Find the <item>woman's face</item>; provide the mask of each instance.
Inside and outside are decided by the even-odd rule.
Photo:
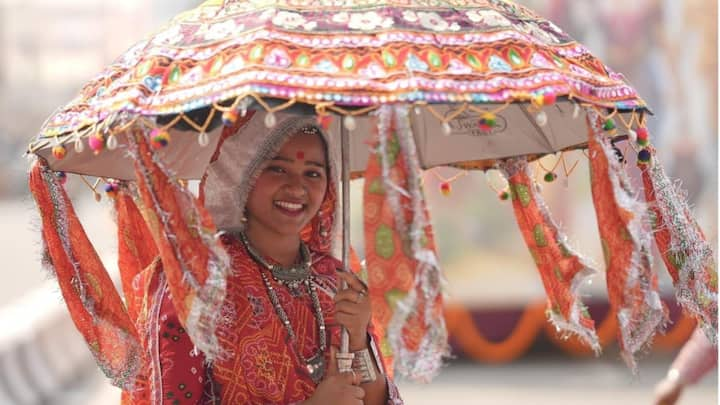
[[[247,224],[248,229],[257,232],[261,230],[280,236],[299,235],[304,226],[316,215],[324,198],[327,186],[327,165],[323,142],[318,134],[306,134],[301,132],[289,138],[284,144],[275,157],[266,161],[256,182],[248,197],[246,208]]]

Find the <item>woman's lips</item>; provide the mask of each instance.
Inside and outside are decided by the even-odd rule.
[[[274,201],[274,206],[282,212],[290,216],[297,216],[301,214],[305,209],[305,205],[301,203],[287,201],[283,201],[279,200],[280,201]]]

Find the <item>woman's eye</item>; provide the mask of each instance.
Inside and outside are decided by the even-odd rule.
[[[324,175],[321,172],[317,171],[308,171],[310,172],[306,172],[306,174],[308,177],[315,178],[320,178]]]
[[[266,170],[276,173],[284,173],[285,171],[285,169],[279,166],[268,166]]]

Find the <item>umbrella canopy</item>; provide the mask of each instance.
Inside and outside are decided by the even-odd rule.
[[[635,368],[634,357],[662,325],[665,314],[651,265],[649,223],[676,285],[680,302],[707,325],[706,332],[714,339],[717,326],[717,286],[712,253],[681,195],[670,183],[655,158],[645,126],[647,106],[627,82],[552,23],[521,6],[503,0],[398,1],[211,1],[178,16],[161,30],[131,48],[82,89],[78,97],[50,117],[28,148],[41,162],[37,171],[59,171],[138,181],[143,201],[169,229],[184,224],[195,227],[188,235],[204,234],[187,251],[204,247],[209,261],[219,262],[223,258],[211,236],[214,229],[200,202],[189,197],[174,180],[201,178],[226,129],[255,120],[272,129],[284,114],[315,115],[319,125],[337,136],[342,134],[347,171],[365,176],[365,230],[367,263],[374,313],[389,344],[382,346],[387,355],[396,354],[394,366],[408,376],[424,379],[435,374],[446,346],[442,308],[442,282],[419,177],[422,170],[445,164],[470,169],[501,168],[509,182],[501,197],[511,200],[518,225],[538,267],[549,300],[548,316],[560,330],[577,334],[587,345],[599,350],[593,322],[579,299],[578,288],[594,267],[574,250],[553,220],[528,169],[527,160],[573,148],[588,148],[593,196],[606,260],[609,297],[621,325],[619,339],[626,362]],[[208,301],[201,282],[188,298],[190,329],[206,354],[217,351],[212,337],[216,320],[201,318],[218,305],[218,294]],[[627,138],[643,168],[646,201],[640,201],[625,172],[624,157],[614,144]],[[58,201],[58,182],[48,175],[32,184],[41,210],[55,208],[49,201]],[[168,220],[167,212],[198,212],[196,218]],[[53,237],[51,221],[43,228]],[[191,312],[194,307],[207,309],[202,314]],[[182,263],[182,256],[166,258]],[[205,267],[190,270],[205,274]]]
[[[578,119],[577,104],[585,103],[623,114],[626,123],[632,123],[633,112],[645,111],[646,105],[633,88],[554,24],[517,5],[502,1],[454,1],[437,8],[432,2],[381,2],[209,1],[195,9],[182,14],[158,32],[134,46],[82,89],[78,97],[48,119],[29,149],[48,159],[52,169],[131,180],[132,166],[122,151],[104,153],[98,156],[69,149],[61,162],[51,156],[52,147],[97,134],[118,137],[112,144],[125,145],[123,130],[135,119],[186,113],[213,105],[220,111],[237,106],[244,97],[289,101],[282,109],[296,103],[308,104],[318,110],[355,116],[351,170],[361,173],[367,160],[366,137],[375,126],[364,112],[385,104],[407,103],[416,105],[418,114],[411,119],[422,168],[472,161],[475,167],[490,168],[495,159],[529,155],[541,155],[587,144],[584,119]],[[184,143],[197,138],[170,134],[173,144],[165,151],[170,167],[182,178],[199,178],[212,153]],[[198,132],[208,132],[211,146],[220,131],[208,131],[204,114],[188,115]],[[541,109],[544,104],[553,104],[552,108]]]

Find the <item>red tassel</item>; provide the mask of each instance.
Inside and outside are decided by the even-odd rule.
[[[46,254],[55,273],[63,296],[73,321],[90,348],[98,364],[115,386],[127,388],[132,384],[143,358],[143,353],[135,327],[128,315],[120,297],[94,248],[90,242],[78,218],[68,197],[58,179],[43,160],[37,160],[30,173],[29,186],[38,206],[42,220],[42,233]]]

